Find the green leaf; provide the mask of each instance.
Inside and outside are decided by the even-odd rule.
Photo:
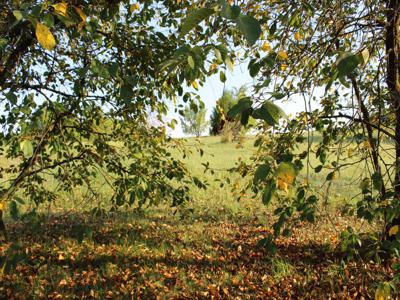
[[[360,183],[360,188],[364,194],[368,193],[370,185],[370,179],[368,178],[364,178]]]
[[[248,124],[249,118],[252,112],[252,108],[250,108],[242,112],[241,117],[241,119],[240,120],[242,125],[245,126]]]
[[[2,51],[7,46],[8,42],[8,40],[4,38],[0,38],[0,51]]]
[[[362,64],[362,58],[361,58],[357,55],[353,54],[349,52],[343,52],[339,57],[336,63],[336,67],[338,71],[338,77],[344,77],[354,72],[354,70],[358,67],[361,62]]]
[[[286,93],[277,92],[273,92],[272,94],[271,92],[271,96],[276,99],[279,100],[285,97],[286,95]]]
[[[273,196],[276,189],[276,185],[275,182],[271,181],[265,188],[262,195],[262,201],[264,205],[268,205],[270,202]]]
[[[25,158],[28,158],[32,156],[33,154],[33,146],[31,141],[29,140],[23,140],[20,144],[20,148],[23,153]]]
[[[220,81],[224,83],[225,81],[226,83],[226,76],[224,72],[222,70],[220,73]]]
[[[266,101],[261,107],[255,110],[254,111],[252,115],[254,119],[261,119],[268,123],[267,124],[271,126],[275,126],[279,122],[280,118],[285,117],[287,117],[286,116],[282,109],[270,101]]]
[[[230,71],[233,72],[234,70],[234,65],[232,61],[228,56],[225,60],[225,64]]]
[[[277,25],[276,21],[270,26],[269,30],[269,34],[272,36],[274,35],[277,29]]]
[[[218,63],[222,63],[222,57],[221,53],[219,49],[215,48],[214,51],[216,59]]]
[[[21,11],[17,10],[15,10],[14,9],[13,14],[17,21],[19,21],[23,19],[23,15]]]
[[[36,17],[40,17],[40,15],[42,11],[44,4],[39,4],[35,6],[34,6],[31,11],[32,15]]]
[[[46,14],[43,19],[44,24],[48,27],[53,27],[54,25],[54,18],[52,14]]]
[[[252,102],[251,98],[247,97],[239,100],[237,104],[236,104],[228,111],[227,115],[228,117],[233,119],[234,118],[239,114],[252,107]]]
[[[135,191],[131,191],[130,195],[129,196],[129,204],[132,205],[135,203],[136,195]]]
[[[259,38],[261,34],[261,27],[259,22],[253,17],[245,15],[240,15],[236,20],[238,28],[239,28],[245,37],[249,45],[252,46]]]
[[[125,194],[123,192],[119,192],[121,193],[118,193],[116,197],[115,202],[118,206],[121,206],[125,204],[126,200]]]
[[[261,68],[261,64],[257,63],[255,63],[250,66],[249,64],[249,73],[251,77],[255,77],[257,75]]]
[[[14,221],[17,221],[19,219],[20,215],[20,214],[16,201],[12,200],[14,201],[11,201],[9,205],[9,209],[10,215]]]
[[[336,176],[336,172],[334,171],[331,172],[327,174],[329,175],[326,176],[326,180],[329,181],[330,181],[334,180]]]
[[[213,9],[207,8],[203,8],[190,12],[186,19],[184,21],[181,27],[181,35],[184,35],[191,31],[194,28],[203,21],[210,17],[215,11]]]
[[[132,100],[133,96],[132,86],[125,84],[121,87],[120,91],[120,95],[123,100],[128,101]]]
[[[195,65],[194,61],[192,56],[188,56],[188,63],[191,69],[194,69]]]
[[[374,173],[371,178],[373,183],[374,188],[379,191],[381,190],[384,183],[383,184],[383,179],[381,174],[377,173]]]
[[[17,97],[14,93],[10,92],[5,95],[8,100],[13,104],[15,104],[13,105],[17,104]]]
[[[225,2],[223,6],[222,5],[221,14],[222,16],[229,19],[235,19],[239,17],[241,10],[239,6],[235,5],[230,6],[230,5]]]
[[[315,173],[318,173],[322,170],[323,166],[323,165],[318,165],[315,169]]]
[[[261,164],[263,165],[258,166],[258,168],[256,169],[253,182],[256,184],[260,181],[264,180],[266,178],[270,171],[270,165],[266,164]]]

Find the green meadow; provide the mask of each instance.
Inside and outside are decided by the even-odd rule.
[[[25,218],[16,222],[6,218],[11,239],[10,243],[0,247],[3,261],[8,258],[10,262],[4,265],[0,291],[0,298],[10,298],[59,299],[69,298],[122,299],[188,299],[195,298],[214,299],[249,298],[310,299],[334,297],[341,298],[373,297],[378,284],[391,277],[384,265],[360,260],[344,261],[337,251],[341,231],[350,225],[363,232],[374,226],[340,214],[340,210],[357,192],[358,186],[352,185],[352,179],[362,176],[363,168],[356,164],[340,172],[330,188],[328,205],[320,205],[318,222],[312,224],[302,223],[294,228],[291,237],[281,237],[277,239],[277,252],[274,256],[258,245],[258,241],[271,233],[271,225],[275,219],[272,212],[274,204],[267,208],[249,192],[238,202],[235,186],[244,184],[252,178],[243,179],[228,170],[239,160],[249,161],[256,150],[253,137],[248,137],[239,145],[235,143],[221,143],[219,137],[203,137],[179,140],[191,151],[184,160],[191,174],[198,177],[209,186],[206,190],[194,187],[191,191],[193,200],[178,208],[162,205],[157,207],[129,208],[95,217],[89,212],[94,205],[90,199],[84,199],[85,191],[76,191],[71,198],[62,194],[53,204],[43,203],[35,215],[27,214]],[[326,188],[325,178],[328,170],[308,178],[317,191]],[[111,191],[102,190],[103,181],[99,177],[96,187],[105,200]],[[28,212],[33,208],[20,205],[21,212]],[[302,172],[297,180],[304,180],[306,174]],[[214,173],[204,170],[207,163]],[[181,156],[180,152],[173,150],[174,155]],[[311,154],[311,163],[317,163]]]

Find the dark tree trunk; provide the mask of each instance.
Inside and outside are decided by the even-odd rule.
[[[394,201],[400,204],[400,0],[389,0],[387,3],[387,25],[385,38],[386,42],[387,68],[387,76],[386,80],[389,91],[391,103],[395,113],[396,124],[395,125],[395,142],[396,162],[395,171],[396,169],[394,184]],[[400,225],[400,217],[396,217],[387,225],[386,232],[394,225]]]
[[[0,210],[0,241],[7,241],[8,239],[6,228],[3,220],[3,212],[4,211]]]

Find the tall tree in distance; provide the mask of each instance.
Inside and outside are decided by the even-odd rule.
[[[196,137],[200,137],[202,133],[204,133],[206,130],[209,124],[206,120],[206,109],[204,108],[191,109],[190,107],[186,107],[181,118],[181,123],[183,132],[186,134],[195,135]]]
[[[241,86],[239,89],[235,88],[231,90],[224,90],[223,95],[218,99],[214,108],[213,109],[210,119],[210,135],[219,135],[222,131],[226,122],[231,122],[234,120],[228,117],[227,113],[240,99],[246,97],[246,90],[247,90],[245,86]]]

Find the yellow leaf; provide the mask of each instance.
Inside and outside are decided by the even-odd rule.
[[[268,52],[272,49],[271,48],[268,42],[266,42],[262,45],[261,49],[266,52]]]
[[[209,72],[211,72],[217,69],[217,64],[214,63],[210,65]]]
[[[86,23],[87,16],[86,15],[81,8],[77,7],[75,7],[75,9],[78,15],[81,17],[82,21]]]
[[[58,260],[62,261],[62,260],[66,259],[65,258],[61,252],[58,257]]]
[[[54,36],[46,25],[39,23],[37,23],[35,33],[38,41],[44,49],[51,50],[56,46],[56,42]]]
[[[132,4],[130,7],[130,13],[132,13],[140,9],[140,7],[139,3],[134,3],[136,4]]]
[[[349,148],[347,152],[349,153],[347,153],[349,158],[353,155],[353,151],[355,151],[351,148]]]
[[[364,141],[363,146],[365,149],[371,149],[371,145],[369,141]]]
[[[56,13],[61,15],[65,17],[67,16],[67,12],[68,4],[66,3],[59,3],[52,5],[55,10]]]
[[[82,20],[78,25],[78,30],[80,30],[85,26],[87,17],[86,15],[81,8],[77,7],[74,7],[78,15],[79,15]]]
[[[302,40],[302,36],[299,32],[295,32],[294,36],[295,40],[300,41]]]
[[[0,210],[3,211],[5,206],[4,203],[5,202],[0,202]]]
[[[391,298],[391,289],[390,285],[386,282],[384,282],[379,285],[375,293],[375,300],[387,300]]]
[[[286,192],[287,194],[288,192],[288,185],[285,181],[280,178],[278,178],[276,182],[277,186],[278,189]]]
[[[277,52],[277,54],[280,59],[284,60],[288,59],[288,55],[285,51],[281,50]]]
[[[390,235],[388,236],[392,236],[397,234],[399,230],[399,225],[395,225],[391,227],[388,234]]]
[[[286,64],[282,64],[280,68],[281,68],[282,71],[285,71],[287,67],[287,65]]]
[[[191,86],[197,90],[198,90],[198,85],[196,81],[193,81],[191,85],[193,85]]]

